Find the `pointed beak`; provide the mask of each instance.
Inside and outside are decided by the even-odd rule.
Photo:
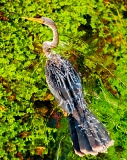
[[[40,18],[33,18],[21,17],[24,19],[31,20],[29,21],[34,21],[40,23],[42,23],[43,25],[44,21]]]

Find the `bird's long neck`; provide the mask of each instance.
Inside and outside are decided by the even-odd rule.
[[[49,41],[44,42],[43,45],[43,52],[44,52],[46,57],[48,58],[52,55],[51,50],[51,48],[55,48],[58,44],[59,40],[58,33],[58,31],[55,24],[51,25],[49,25],[51,26],[47,25],[48,26],[51,28],[53,32],[53,40],[51,42]]]
[[[56,25],[55,24],[50,26],[48,26],[52,29],[53,33],[53,39],[51,43],[51,48],[55,48],[58,44],[59,40],[58,31]]]

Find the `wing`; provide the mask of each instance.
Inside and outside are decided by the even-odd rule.
[[[77,73],[69,61],[65,59],[58,55],[54,55],[52,58],[47,61],[45,69],[46,75],[46,79],[49,87],[52,93],[55,97],[59,104],[64,110],[68,112],[68,114],[73,113],[74,110],[79,106],[83,108],[85,108],[85,106],[83,102],[84,101],[82,91],[82,87],[79,75]]]
[[[71,137],[76,155],[83,156],[87,154],[97,155],[100,152],[105,152],[109,146],[113,145],[113,141],[110,138],[108,134],[103,126],[93,114],[86,108],[86,104],[83,97],[82,90],[81,82],[79,76],[69,61],[55,54],[52,58],[47,61],[46,67],[45,69],[46,73],[46,77],[48,85],[51,91],[56,98],[62,108],[68,112],[69,121],[70,127]]]

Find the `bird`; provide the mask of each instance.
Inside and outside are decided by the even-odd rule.
[[[111,139],[103,124],[99,121],[93,113],[87,108],[87,104],[84,98],[83,93],[83,88],[81,82],[80,76],[79,75],[74,68],[70,61],[64,58],[60,55],[53,52],[52,49],[53,48],[57,47],[59,40],[59,36],[56,24],[55,23],[52,19],[46,17],[36,18],[32,18],[22,17],[28,20],[37,22],[45,25],[49,27],[50,27],[53,32],[53,40],[51,41],[47,41],[43,42],[42,48],[44,53],[47,58],[45,69],[46,80],[49,88],[51,92],[54,96],[59,105],[63,110],[67,112],[68,117],[68,121],[70,128],[70,134],[72,142],[73,147],[75,152],[78,156],[82,157],[89,154],[94,156],[98,154],[99,153],[104,153],[106,152],[108,147],[113,145],[115,141]]]

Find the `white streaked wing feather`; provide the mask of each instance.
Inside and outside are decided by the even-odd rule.
[[[85,107],[83,101],[82,88],[80,78],[79,76],[73,67],[70,62],[63,58],[58,55],[56,56],[55,54],[55,58],[53,61],[53,56],[51,60],[49,59],[47,62],[45,69],[47,82],[50,89],[52,93],[56,98],[60,105],[64,110],[68,112],[68,114],[73,113],[73,111],[77,108],[75,108],[76,106],[81,107]]]

